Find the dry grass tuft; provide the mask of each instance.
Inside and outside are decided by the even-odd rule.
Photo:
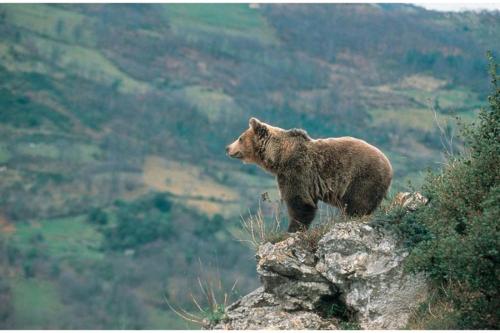
[[[259,246],[268,242],[273,244],[287,239],[289,235],[286,230],[282,229],[282,218],[281,214],[282,202],[278,200],[272,202],[265,199],[263,200],[270,202],[272,211],[271,217],[266,219],[263,213],[260,202],[259,208],[256,214],[251,214],[246,218],[241,217],[241,232],[236,235],[237,240],[248,244],[252,249],[257,250]],[[355,219],[356,221],[365,222],[371,219],[371,216],[357,217],[348,217],[344,211],[335,210],[329,206],[325,206],[324,209],[319,211],[318,221],[311,225],[309,229],[300,232],[299,238],[303,241],[306,248],[313,252],[317,250],[319,240],[332,228],[334,224],[349,221]]]
[[[269,202],[271,209],[271,216],[266,218],[259,201],[259,207],[256,214],[249,213],[248,218],[241,217],[241,230],[232,233],[238,241],[245,243],[255,251],[263,244],[269,242],[273,244],[280,242],[288,238],[290,235],[286,230],[282,228],[282,200],[270,201],[266,192],[262,196],[264,202]],[[361,223],[366,223],[373,220],[374,214],[370,215],[354,217],[349,217],[343,209],[338,209],[325,204],[325,206],[318,210],[317,220],[306,230],[299,232],[299,239],[302,241],[305,248],[313,252],[317,250],[318,244],[321,238],[332,229],[333,225],[350,221],[357,221]],[[378,210],[379,214],[384,214],[394,209],[394,205],[393,200],[389,200],[389,204],[385,204]]]
[[[193,311],[189,311],[179,306],[175,307],[169,300],[167,295],[164,296],[165,301],[170,310],[182,319],[199,325],[203,327],[209,326],[213,326],[223,320],[226,314],[226,307],[233,301],[232,297],[236,294],[235,289],[238,281],[236,280],[229,291],[225,290],[219,271],[216,277],[207,277],[203,279],[199,276],[197,279],[197,283],[202,296],[197,298],[191,291],[190,297],[195,310]],[[200,269],[202,266],[200,261],[200,263]]]
[[[300,239],[305,248],[312,252],[314,252],[317,250],[319,241],[332,227],[335,223],[334,219],[330,219],[326,221],[312,226],[307,230],[300,234]]]
[[[269,221],[264,217],[260,202],[259,204],[259,208],[256,214],[251,214],[246,218],[241,217],[242,234],[236,239],[249,245],[252,249],[256,250],[261,245],[267,242],[275,243],[286,239],[288,235],[281,227],[281,202],[278,200],[271,203],[272,215]]]

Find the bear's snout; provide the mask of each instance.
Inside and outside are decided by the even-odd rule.
[[[239,159],[243,158],[243,155],[241,151],[239,151],[239,148],[234,146],[236,144],[234,143],[229,145],[225,147],[226,155],[227,155],[232,158],[237,158]]]

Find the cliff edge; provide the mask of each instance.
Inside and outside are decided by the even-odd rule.
[[[424,276],[411,274],[404,271],[403,264],[408,253],[398,236],[386,228],[372,225],[367,221],[355,220],[335,224],[325,233],[314,240],[302,233],[294,233],[284,240],[273,244],[269,242],[259,246],[256,256],[258,272],[262,286],[229,306],[226,310],[225,316],[217,323],[207,323],[205,328],[214,329],[335,329],[350,328],[373,329],[400,329],[406,326],[413,310],[427,296],[427,286]],[[402,196],[402,205],[411,210],[422,198],[417,196]]]

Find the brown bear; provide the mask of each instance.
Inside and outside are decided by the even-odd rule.
[[[282,199],[286,202],[289,218],[289,233],[307,229],[314,218],[319,200],[337,207],[350,216],[370,214],[376,209],[388,191],[392,177],[392,167],[386,156],[377,148],[362,140],[350,137],[312,139],[304,130],[298,129],[285,130],[262,122],[255,118],[250,118],[249,127],[236,141],[226,147],[227,154],[231,157],[240,159],[246,163],[255,163],[277,177],[278,185]]]

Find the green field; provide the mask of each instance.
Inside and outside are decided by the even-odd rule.
[[[9,160],[11,155],[9,151],[4,144],[0,144],[0,163],[5,163]]]
[[[196,32],[201,33],[208,32],[243,38],[255,39],[265,43],[272,43],[276,41],[272,30],[266,21],[259,12],[251,8],[246,4],[225,4],[221,5],[205,4],[169,4],[163,6],[164,13],[172,23],[175,31],[179,34],[187,33],[195,39]]]
[[[96,81],[104,84],[110,86],[114,84],[118,84],[119,89],[124,92],[143,93],[149,89],[148,84],[133,79],[121,70],[112,62],[95,49],[53,41],[34,35],[30,36],[30,40],[37,49],[41,57],[49,61],[56,61],[59,68],[64,70],[68,74],[76,75],[85,79]]]
[[[58,296],[57,290],[52,282],[37,279],[21,279],[12,281],[15,316],[14,319],[20,329],[47,329],[54,326],[58,319],[64,317],[64,306]]]
[[[33,4],[21,6],[11,4],[1,6],[5,13],[6,21],[20,28],[29,30],[48,38],[62,41],[68,43],[76,43],[91,46],[95,46],[95,36],[88,30],[83,27],[87,24],[91,24],[95,23],[91,17],[85,16],[75,12],[66,10],[49,5],[37,5]]]
[[[185,89],[184,93],[192,105],[203,113],[212,121],[217,121],[224,120],[225,118],[241,116],[241,110],[231,97],[219,91],[213,91],[210,89],[198,86],[190,86]]]
[[[104,256],[99,250],[102,235],[96,231],[94,227],[86,222],[86,215],[81,216],[43,220],[35,222],[20,224],[16,227],[16,231],[13,237],[21,247],[28,248],[34,238],[41,239],[39,248],[47,255],[58,260],[98,260]]]
[[[37,157],[43,157],[47,158],[56,159],[59,155],[57,147],[48,144],[38,143],[26,143],[17,145],[17,153],[23,155],[27,155]]]

